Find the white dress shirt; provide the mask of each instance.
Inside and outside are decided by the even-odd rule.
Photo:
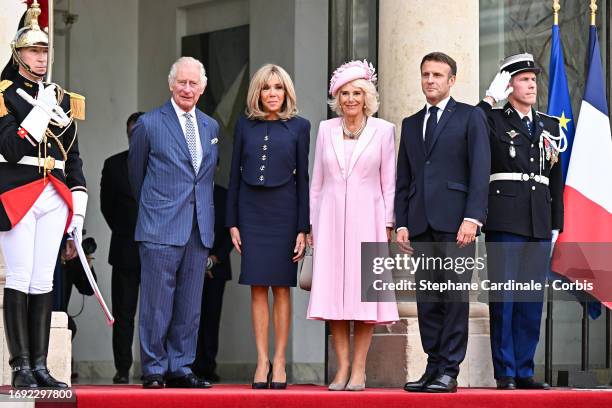
[[[191,119],[193,123],[196,133],[196,163],[198,163],[198,170],[200,166],[203,154],[202,146],[200,138],[195,105],[189,112],[187,112],[191,114]],[[179,120],[183,133],[183,134],[186,139],[186,119],[184,115],[186,112],[181,109],[176,103],[172,97],[171,102],[173,106]]]
[[[437,112],[437,116],[436,123],[438,123],[445,109],[447,104],[450,99],[450,95],[448,97],[444,99],[437,104],[435,106],[439,108]],[[425,115],[423,123],[423,131],[422,129],[423,136],[423,140],[425,140],[425,137],[426,125],[430,115],[429,110],[430,107],[435,105],[432,105],[428,102],[427,101]]]

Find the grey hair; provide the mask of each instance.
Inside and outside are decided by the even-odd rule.
[[[176,60],[171,67],[170,71],[168,75],[168,83],[171,88],[176,78],[177,71],[179,66],[185,64],[190,64],[194,65],[198,67],[200,71],[200,80],[203,86],[206,85],[207,81],[206,72],[204,67],[202,63],[198,60],[192,57],[184,56]]]
[[[379,105],[379,95],[374,84],[370,81],[365,79],[360,78],[347,83],[363,90],[365,94],[364,107],[364,114],[369,117],[373,115],[378,111]],[[338,91],[335,96],[328,100],[328,104],[331,110],[335,112],[339,116],[343,116],[342,108],[339,101],[340,91]]]

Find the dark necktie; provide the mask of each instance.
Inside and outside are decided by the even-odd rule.
[[[432,146],[431,145],[433,141],[433,135],[435,131],[437,124],[437,112],[439,108],[435,106],[431,106],[429,109],[429,116],[426,124],[425,133],[425,137],[424,141],[425,143],[426,151],[429,152]]]
[[[528,132],[530,137],[533,137],[534,130],[533,127],[533,123],[529,118],[528,116],[524,116],[522,120]]]

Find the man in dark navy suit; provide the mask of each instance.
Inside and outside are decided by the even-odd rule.
[[[113,384],[129,384],[129,370],[133,362],[132,353],[132,345],[134,329],[134,321],[137,305],[140,282],[140,261],[138,247],[134,239],[134,235],[138,208],[131,189],[128,178],[128,151],[126,150],[108,158],[104,163],[101,180],[100,195],[101,211],[112,233],[108,261],[112,268],[111,294],[112,298],[112,309],[115,320],[113,327],[113,350],[116,373],[113,379]],[[132,127],[144,112],[137,112],[130,115],[127,121],[127,135],[129,140]]]
[[[233,245],[229,231],[225,226],[227,194],[227,189],[215,183],[213,194],[215,210],[215,237],[213,246],[210,251],[206,268],[205,284],[203,289],[198,340],[193,370],[195,374],[211,382],[218,382],[220,379],[216,372],[216,358],[218,351],[220,322],[225,285],[227,281],[232,279],[232,273],[230,259],[230,255]]]
[[[453,256],[474,256],[474,243],[479,227],[485,222],[490,168],[490,154],[486,117],[480,108],[457,102],[449,96],[456,79],[456,63],[451,57],[438,51],[425,56],[421,63],[421,85],[427,101],[426,108],[403,120],[398,163],[395,204],[397,236],[398,243],[423,243],[416,246],[428,256],[440,257]],[[408,391],[455,392],[460,364],[464,358],[467,348],[469,304],[464,291],[430,292],[417,290],[418,320],[423,349],[428,355],[426,371],[419,380],[407,383],[404,388]],[[430,270],[423,268],[416,272],[417,285],[426,281],[463,283],[471,281],[471,271],[461,274],[454,271]]]

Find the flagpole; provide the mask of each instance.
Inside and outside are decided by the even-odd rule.
[[[548,285],[547,292],[546,312],[545,331],[545,382],[553,385],[553,343],[554,345],[553,336],[553,292],[552,285]],[[559,20],[559,11],[561,7],[559,0],[553,0],[552,11],[553,9],[553,26],[558,26]]]
[[[589,325],[588,306],[588,302],[582,302],[582,336],[581,369],[583,371],[589,371]],[[591,14],[591,18],[590,25],[595,27],[596,23],[596,14],[597,8],[596,0],[591,0],[590,3]]]

